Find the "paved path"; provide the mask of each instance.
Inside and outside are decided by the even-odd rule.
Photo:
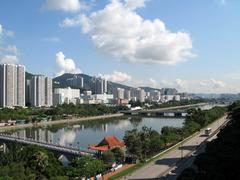
[[[74,123],[82,121],[99,120],[104,120],[110,118],[120,117],[124,115],[125,114],[119,113],[115,113],[117,114],[110,114],[97,116],[93,116],[77,118],[75,117],[71,119],[64,119],[51,121],[36,123],[30,123],[21,125],[5,126],[0,127],[0,132],[2,132],[6,130],[13,129],[29,128],[30,127],[50,125],[59,124],[70,123]]]
[[[183,169],[190,166],[194,160],[192,153],[198,149],[197,153],[199,153],[203,151],[204,150],[202,145],[203,145],[208,138],[208,137],[204,136],[204,130],[201,130],[200,134],[198,134],[186,142],[182,144],[179,148],[176,148],[161,157],[155,161],[152,162],[143,167],[131,174],[126,177],[121,178],[124,179],[134,180],[149,179],[161,179],[172,173],[176,168],[177,167],[181,167],[178,171],[180,172],[174,172],[175,176],[169,176],[168,179],[176,179],[178,173],[181,173]],[[222,118],[221,118],[210,125],[208,126],[211,127],[213,132],[217,132],[219,127],[227,121],[226,116]]]

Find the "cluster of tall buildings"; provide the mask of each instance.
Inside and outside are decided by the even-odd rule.
[[[40,75],[33,76],[31,79],[26,82],[25,73],[25,67],[21,65],[5,64],[1,64],[0,67],[0,107],[12,107],[19,106],[23,107],[27,104],[35,107],[48,106],[52,106],[52,80],[51,78]]]
[[[170,88],[165,88],[158,90],[145,91],[144,88],[126,88],[126,89],[117,87],[115,88],[108,88],[108,82],[106,79],[99,77],[94,77],[87,81],[90,82],[84,84],[84,78],[80,75],[76,75],[66,80],[67,88],[57,88],[53,89],[53,82],[52,78],[41,75],[35,75],[26,81],[25,76],[25,67],[21,65],[3,64],[0,67],[0,107],[30,106],[35,107],[48,107],[55,105],[66,103],[67,104],[71,103],[76,104],[97,104],[101,103],[106,104],[128,104],[130,100],[133,101],[146,102],[144,101],[161,102],[165,102],[173,100],[179,101],[180,97],[176,89]],[[80,93],[80,89],[84,89],[86,90]],[[85,87],[85,84],[87,84],[88,87]]]

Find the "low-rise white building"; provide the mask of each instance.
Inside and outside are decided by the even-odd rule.
[[[67,104],[71,103],[76,104],[79,102],[80,98],[80,89],[72,89],[69,87],[67,88],[58,88],[54,89],[54,96],[53,101],[55,106],[56,105],[65,103]]]

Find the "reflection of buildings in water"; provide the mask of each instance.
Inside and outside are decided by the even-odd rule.
[[[138,127],[142,122],[143,118],[141,117],[131,117],[129,120],[131,123],[133,127],[134,128],[138,128]]]
[[[73,125],[73,129],[76,131],[81,130],[79,131],[84,131],[85,128],[83,124],[79,125]]]
[[[26,137],[28,138],[36,140],[34,141],[48,142],[48,143],[52,142],[53,138],[53,133],[51,131],[44,129],[39,128],[40,129],[31,129],[25,130],[27,129],[22,129],[14,133],[13,134],[13,135],[22,139],[25,139]]]
[[[108,124],[102,124],[102,131],[107,132],[108,128]]]
[[[20,129],[22,130],[17,131],[12,134],[12,136],[17,137],[22,139],[26,139],[26,130],[24,129]]]

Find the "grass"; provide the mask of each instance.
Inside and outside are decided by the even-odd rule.
[[[133,166],[118,173],[109,178],[109,180],[113,180],[118,179],[125,176],[126,175],[130,174],[131,173],[144,166],[146,163],[137,163],[137,164]]]

